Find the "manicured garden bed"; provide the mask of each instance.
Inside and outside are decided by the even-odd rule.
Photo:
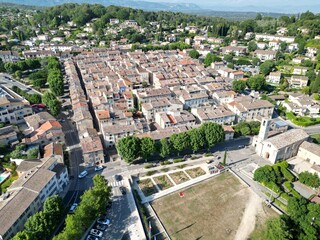
[[[142,179],[144,180],[139,180],[138,184],[140,188],[144,194],[145,196],[149,196],[158,192],[151,179]]]
[[[177,172],[169,174],[170,176],[176,184],[179,184],[187,181],[190,180],[188,176],[182,171],[178,171],[180,172]]]
[[[196,167],[198,168],[194,168],[186,170],[186,171],[190,177],[195,178],[206,174],[206,172],[200,167]]]
[[[169,188],[173,186],[173,184],[170,180],[166,175],[161,175],[163,176],[158,176],[153,178],[156,183],[161,190],[164,190]]]

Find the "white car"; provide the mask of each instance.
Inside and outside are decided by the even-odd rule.
[[[97,166],[93,169],[96,171],[100,171],[104,169],[104,167],[102,166]]]
[[[100,217],[99,219],[98,217],[97,223],[105,225],[109,225],[110,224],[110,220],[108,218],[104,217]]]
[[[69,213],[74,213],[74,212],[78,205],[77,203],[73,203],[73,204],[70,208]]]
[[[78,176],[79,179],[81,179],[87,176],[88,174],[89,173],[85,170],[86,171],[82,171]]]
[[[99,237],[99,238],[102,237],[103,233],[103,232],[96,229],[91,229],[90,234],[94,236]]]

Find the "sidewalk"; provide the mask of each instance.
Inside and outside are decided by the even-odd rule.
[[[127,186],[129,190],[127,194],[128,204],[129,202],[129,207],[131,211],[130,220],[130,224],[127,229],[127,231],[130,237],[130,239],[134,239],[145,240],[147,239],[145,235],[144,229],[142,223],[142,219],[141,221],[140,216],[137,207],[135,203],[134,197],[132,192],[132,188],[130,183],[130,179],[126,179]]]

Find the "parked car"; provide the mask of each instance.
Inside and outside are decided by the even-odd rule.
[[[104,169],[104,167],[100,165],[101,166],[96,166],[94,169],[94,171],[100,171]]]
[[[125,187],[122,186],[119,188],[121,193],[123,194],[121,195],[126,195],[126,191]]]
[[[72,213],[70,214],[74,213],[74,212],[78,205],[77,203],[73,203],[73,204],[70,208],[69,213]]]
[[[184,161],[188,160],[186,159],[193,157],[190,155],[185,155],[183,158]]]
[[[109,225],[110,224],[110,220],[105,216],[98,218],[97,222],[98,224]]]
[[[240,148],[244,148],[246,146],[242,145],[240,145],[238,146],[239,150]]]
[[[213,160],[207,160],[206,163],[209,164],[213,162]]]
[[[101,231],[105,231],[107,227],[107,225],[99,224],[98,224],[94,227],[97,229]]]
[[[90,234],[94,236],[99,237],[99,238],[103,236],[103,232],[96,229],[91,229],[90,232]]]
[[[91,235],[88,235],[86,239],[87,240],[99,240],[99,238],[95,236]]]
[[[120,175],[114,175],[115,180],[117,181],[121,181],[122,180],[122,176]]]
[[[78,176],[79,179],[81,179],[87,176],[88,174],[89,173],[85,170],[81,172]]]

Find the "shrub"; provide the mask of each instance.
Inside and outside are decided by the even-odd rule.
[[[184,160],[181,158],[176,158],[178,159],[174,159],[173,162],[176,163],[182,162]]]
[[[150,176],[155,174],[156,173],[158,172],[154,170],[152,171],[148,171],[146,174],[146,176]]]

